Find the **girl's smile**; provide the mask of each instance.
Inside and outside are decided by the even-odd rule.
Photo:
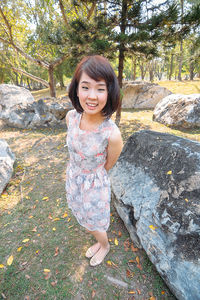
[[[102,110],[105,106],[107,102],[108,92],[106,83],[104,79],[100,79],[99,81],[96,81],[90,77],[84,72],[83,72],[80,79],[78,87],[77,95],[79,98],[79,102],[85,113],[95,115],[102,115],[101,112]]]

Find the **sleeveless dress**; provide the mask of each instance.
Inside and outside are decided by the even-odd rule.
[[[67,167],[66,178],[66,184],[67,200],[69,208],[71,209],[79,224],[91,231],[105,231],[108,229],[110,222],[110,200],[111,196],[110,183],[107,172],[104,167],[107,156],[107,151],[108,142],[113,130],[119,130],[115,123],[110,119],[104,120],[97,129],[90,131],[80,129],[80,123],[82,115],[74,110],[69,112],[69,120],[67,138],[67,144],[70,157],[69,163]]]

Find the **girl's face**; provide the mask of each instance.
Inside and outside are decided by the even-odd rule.
[[[99,80],[101,81],[96,81],[88,76],[85,72],[83,72],[80,78],[80,79],[77,92],[77,96],[79,97],[79,101],[82,108],[85,113],[93,115],[99,115],[106,104],[107,102],[108,92],[106,83],[104,79]]]

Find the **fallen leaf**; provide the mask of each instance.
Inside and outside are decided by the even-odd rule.
[[[1,296],[4,298],[2,299],[7,299],[4,293],[1,293]]]
[[[140,260],[138,256],[136,257],[136,261],[139,265],[140,264]]]
[[[26,279],[30,279],[30,277],[27,273],[25,276]]]
[[[54,287],[57,285],[57,281],[53,282],[49,283]]]
[[[190,202],[189,201],[186,197],[185,200],[186,202]]]
[[[172,173],[172,171],[170,169],[167,173],[167,175],[171,175]]]
[[[44,269],[44,272],[47,273],[51,272],[50,269]]]
[[[50,273],[45,273],[45,280],[47,280],[51,277],[51,273],[49,272]]]
[[[29,241],[28,237],[27,239],[25,239],[21,242],[25,243]]]
[[[135,263],[135,260],[130,260],[127,262],[131,263]]]
[[[130,243],[128,239],[125,241],[124,242],[124,250],[127,252],[128,251],[130,247]]]
[[[43,197],[42,200],[44,200],[48,201],[49,199],[49,197]]]
[[[37,227],[34,227],[32,230],[32,232],[37,232]]]
[[[107,261],[107,263],[110,267],[112,264],[112,262],[111,261]]]
[[[123,236],[122,235],[121,231],[119,231],[118,234],[119,237]]]
[[[132,290],[127,293],[129,294],[136,294],[136,291]]]
[[[29,219],[33,218],[32,214],[31,216],[30,214]]]
[[[53,219],[53,221],[57,221],[61,219],[60,218],[57,218]]]
[[[92,292],[92,298],[94,298],[96,293],[96,291],[94,289]]]
[[[131,250],[134,252],[137,252],[138,250],[138,248],[135,248],[132,242],[131,246]]]
[[[142,270],[142,268],[141,264],[137,264],[137,268],[141,270]]]
[[[51,214],[50,212],[48,218],[52,220],[53,219]]]
[[[54,226],[52,230],[55,231],[56,231],[56,228]]]
[[[68,217],[67,222],[70,222],[71,218],[69,218]]]
[[[6,267],[2,264],[0,264],[0,269]]]
[[[20,252],[22,249],[22,247],[18,247],[17,252]]]
[[[138,295],[141,295],[141,290],[137,289]]]
[[[165,293],[165,291],[161,291],[161,294],[164,295]]]
[[[57,256],[59,253],[59,249],[60,248],[56,247],[54,256]]]
[[[12,254],[7,260],[7,265],[10,266],[13,262],[13,260],[14,258]]]
[[[158,227],[151,225],[149,225],[149,228],[153,230],[154,230]]]
[[[65,218],[69,215],[66,213],[64,214],[63,214],[62,218]]]
[[[131,277],[131,273],[129,269],[127,269],[126,271],[126,275],[129,279]]]
[[[155,300],[157,299],[153,296],[152,296],[148,299],[151,300]]]
[[[117,247],[119,243],[116,237],[114,241],[114,242]]]

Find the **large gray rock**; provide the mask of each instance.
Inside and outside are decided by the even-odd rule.
[[[177,298],[181,300],[196,300],[200,299],[200,143],[177,137],[172,135],[150,131],[141,131],[132,135],[128,140],[118,161],[110,173],[114,204],[120,216],[123,220],[136,246],[144,248],[150,259],[157,269],[160,274]]]
[[[53,126],[59,124],[61,120],[65,117],[68,110],[72,109],[71,103],[68,97],[64,97],[58,100],[55,98],[46,98],[35,101],[30,92],[22,88],[17,87],[8,85],[0,85],[0,119],[7,125],[11,127],[24,128],[32,128],[48,126]],[[16,91],[16,99],[14,97]]]
[[[34,102],[34,99],[32,95],[27,89],[13,85],[7,84],[0,84],[0,116],[1,114],[1,113],[11,109],[14,107],[22,108],[26,108],[28,104],[30,104]]]
[[[178,127],[183,128],[191,128],[200,127],[200,94],[183,95],[179,94],[175,94],[168,96],[161,100],[156,106],[154,110],[153,119],[155,121],[162,123],[166,125]]]
[[[0,139],[0,194],[1,194],[8,183],[12,175],[13,171],[13,166],[15,159],[15,157],[8,145],[6,141],[2,139]]]
[[[161,85],[145,82],[140,82],[136,81],[134,82],[128,83],[124,85],[123,90],[123,94],[122,107],[124,108],[128,108],[149,109],[153,109],[159,101],[170,94],[172,92],[165,88],[160,86]]]

